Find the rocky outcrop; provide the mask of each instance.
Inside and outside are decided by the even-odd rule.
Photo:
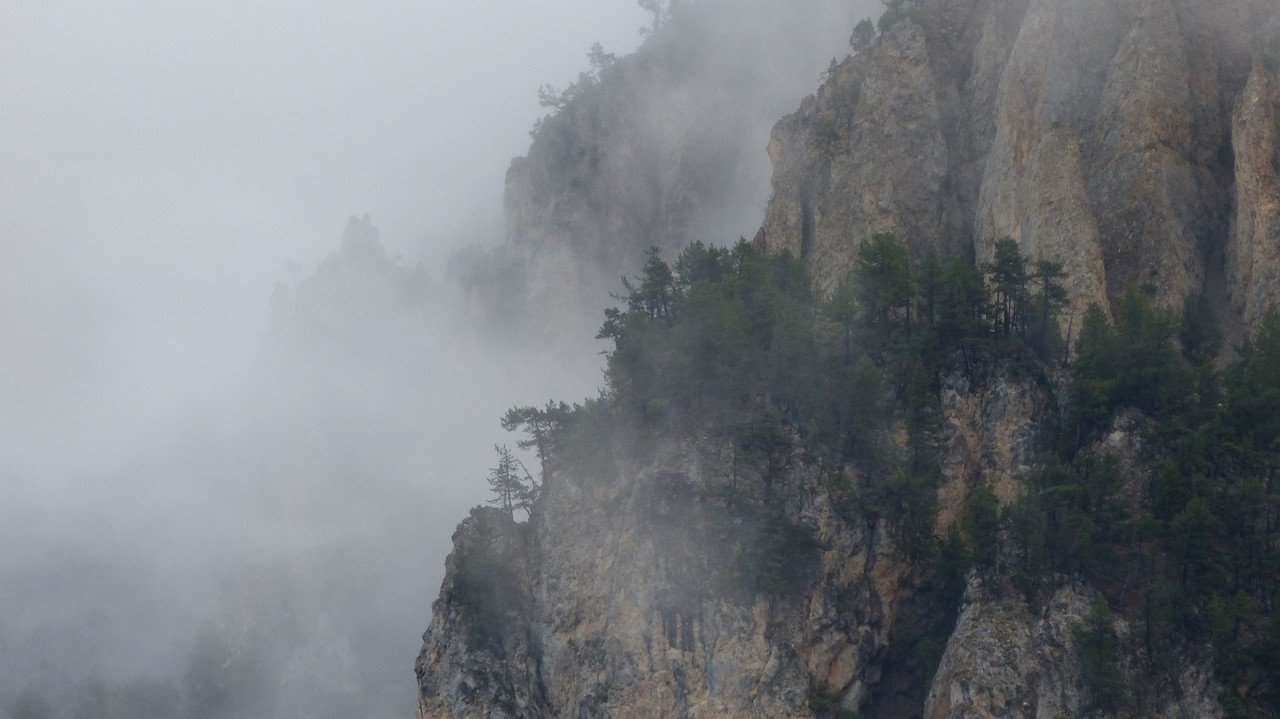
[[[1252,321],[1275,299],[1276,247],[1276,90],[1268,49],[1274,5],[1243,0],[1208,5],[1190,0],[1031,0],[1027,2],[935,0],[882,36],[867,52],[846,61],[814,96],[776,126],[770,149],[775,165],[772,200],[759,238],[766,246],[805,257],[822,288],[830,289],[849,268],[862,241],[877,232],[894,232],[920,257],[929,251],[988,259],[998,238],[1013,237],[1030,258],[1060,261],[1068,273],[1067,287],[1077,316],[1090,301],[1109,307],[1130,284],[1147,289],[1165,306],[1180,306],[1185,297],[1225,286],[1236,308]]]
[[[1093,705],[1081,667],[1076,633],[1098,596],[1092,591],[1078,584],[1063,583],[1040,608],[1033,610],[1021,598],[999,597],[975,581],[935,676],[925,708],[924,719],[1030,719],[1086,716]],[[1135,718],[1204,718],[1225,716],[1216,698],[1218,690],[1206,665],[1184,664],[1174,680],[1178,689],[1152,698],[1134,712],[1124,714]],[[1119,686],[1132,688],[1149,682],[1149,678],[1136,676],[1135,662],[1122,651],[1119,671],[1125,675]],[[1125,619],[1114,619],[1114,628],[1122,647],[1127,647],[1133,633]]]
[[[1248,321],[1256,321],[1264,310],[1280,301],[1280,77],[1261,62],[1255,62],[1247,84],[1234,109],[1232,127],[1235,167],[1237,181],[1233,223],[1228,258],[1233,302],[1243,310]]]
[[[594,330],[620,275],[633,275],[651,246],[671,254],[696,239],[726,245],[755,232],[768,194],[770,169],[764,150],[772,124],[797,102],[832,55],[843,52],[855,17],[849,2],[818,0],[789,4],[710,0],[686,5],[636,52],[578,83],[570,102],[540,123],[527,156],[513,160],[505,181],[506,251],[523,266],[527,320],[542,327],[556,322],[574,325],[573,334]]]
[[[895,542],[893,525],[860,505],[856,488],[865,480],[854,467],[837,471],[806,455],[798,439],[764,465],[735,463],[733,449],[703,437],[664,441],[644,460],[617,460],[610,469],[560,471],[528,523],[517,523],[495,509],[476,510],[458,529],[441,594],[417,664],[421,717],[816,717],[840,707],[891,717],[920,712],[928,675],[907,649],[923,634],[935,594]],[[950,382],[945,434],[952,460],[944,464],[943,494],[959,503],[978,482],[1004,486],[1041,446],[1042,433],[1022,412],[1050,401],[1034,382],[1002,375],[981,387]],[[756,564],[762,551],[778,555],[765,590]],[[778,534],[779,526],[808,529],[798,535]],[[617,458],[635,453],[619,445]]]
[[[1091,711],[1074,632],[1097,597],[1092,590],[1059,577],[1032,603],[973,581],[933,682],[918,655],[938,590],[896,542],[895,527],[856,491],[870,484],[857,467],[827,467],[794,437],[765,464],[742,467],[732,449],[704,436],[648,444],[618,441],[608,466],[560,469],[526,524],[493,510],[478,510],[462,524],[417,666],[420,717],[826,717],[848,710],[879,717],[1079,716]],[[1280,73],[1275,48],[1280,12],[1268,0],[925,0],[865,50],[832,67],[819,91],[774,126],[768,146],[773,191],[756,241],[804,260],[821,291],[830,291],[855,265],[859,243],[879,232],[900,236],[918,260],[929,253],[988,260],[998,239],[1011,236],[1031,258],[1062,262],[1075,317],[1094,301],[1107,308],[1135,284],[1169,308],[1200,292],[1251,323],[1280,295]],[[540,128],[528,157],[513,162],[507,184],[508,248],[521,264],[533,314],[561,318],[598,305],[614,276],[635,271],[649,246],[671,251],[694,239],[729,241],[759,194],[750,146],[768,109],[759,62],[786,33],[765,31],[740,54],[710,54],[697,32],[741,32],[741,26],[691,23],[678,43],[669,26],[636,55],[610,67]],[[1006,368],[978,381],[955,374],[940,380],[939,485],[935,535],[956,525],[974,488],[986,485],[1004,505],[1020,498],[1056,411],[1054,395],[1039,382]],[[1207,664],[1186,659],[1163,697],[1128,697],[1134,716],[1221,716]],[[1133,507],[1147,503],[1140,415],[1124,412],[1092,452],[1114,454],[1127,481],[1122,497]],[[1113,629],[1123,648],[1119,671],[1137,683],[1130,627],[1118,616]],[[772,557],[769,581],[755,574],[761,556]]]
[[[270,348],[315,354],[322,347],[329,352],[339,349],[365,355],[398,337],[426,330],[432,302],[437,296],[422,266],[410,267],[389,256],[369,215],[351,216],[343,233],[340,246],[322,261],[311,276],[299,282],[292,292],[279,283],[272,297]]]
[[[1043,434],[1045,419],[1056,415],[1052,397],[1034,383],[1015,380],[1004,369],[984,388],[975,388],[970,378],[958,372],[943,378],[940,391],[940,403],[943,420],[940,463],[945,476],[950,479],[939,488],[939,508],[935,529],[940,536],[958,520],[972,489],[981,484],[990,487],[1002,504],[1009,504],[1022,496],[1025,476],[1032,469],[1045,442]]]
[[[948,166],[947,145],[943,136],[944,115],[937,101],[941,91],[930,67],[925,34],[919,26],[907,22],[881,40],[874,52],[856,57],[840,66],[818,94],[805,100],[800,110],[777,125],[768,149],[775,167],[773,196],[761,234],[773,251],[789,251],[822,271],[815,273],[819,288],[830,291],[839,278],[850,272],[857,256],[848,250],[875,232],[893,232],[917,249],[935,244],[944,233],[945,183]]]
[[[811,716],[808,687],[822,680],[854,707],[867,697],[875,679],[873,657],[885,651],[894,623],[894,612],[910,581],[890,547],[842,519],[816,480],[814,468],[793,466],[786,481],[797,483],[789,514],[816,528],[823,551],[803,568],[805,589],[782,600],[739,590],[732,570],[738,551],[748,551],[729,538],[731,518],[705,497],[715,479],[691,447],[669,447],[654,464],[625,479],[612,481],[561,474],[532,522],[530,554],[509,566],[529,576],[513,593],[528,597],[528,607],[505,617],[500,642],[478,653],[465,642],[480,619],[457,601],[458,556],[472,556],[477,545],[500,543],[493,531],[519,532],[518,525],[492,521],[493,510],[476,513],[458,529],[454,555],[419,664],[421,718],[555,716],[670,717]],[[750,519],[738,519],[733,529],[751,533]]]

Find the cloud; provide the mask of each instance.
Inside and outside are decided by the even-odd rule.
[[[408,667],[438,582],[453,526],[483,495],[501,410],[514,404],[581,397],[597,386],[599,358],[586,350],[578,367],[550,363],[460,332],[440,279],[444,256],[456,245],[499,241],[502,178],[511,156],[525,152],[542,82],[564,85],[586,67],[585,52],[596,39],[614,53],[634,49],[644,14],[633,3],[592,0],[349,3],[283,0],[206,3],[118,0],[114,2],[19,3],[6,8],[0,42],[0,330],[0,709],[28,685],[71,699],[69,687],[94,676],[113,682],[180,671],[202,625],[231,637],[274,616],[272,602],[287,595],[302,619],[333,623],[355,657],[374,658],[358,680],[407,687],[374,709],[409,708]],[[340,230],[352,212],[372,214],[393,275],[423,262],[435,284],[420,304],[358,304],[358,282],[337,292],[366,333],[283,349],[273,343],[270,298],[277,282],[300,298],[300,285],[340,243]]]

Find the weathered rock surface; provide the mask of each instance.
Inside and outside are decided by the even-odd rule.
[[[1098,596],[1081,585],[1063,584],[1038,611],[1034,611],[1020,598],[994,596],[978,582],[974,582],[934,679],[925,708],[924,719],[1039,719],[1088,716],[1092,703],[1082,674],[1075,633]],[[1178,673],[1178,689],[1152,699],[1144,709],[1124,716],[1187,719],[1225,716],[1215,697],[1218,691],[1205,667],[1188,664]],[[1123,660],[1120,669],[1126,675],[1121,685],[1129,688],[1147,683]],[[1115,632],[1124,644],[1130,637],[1130,628],[1124,620],[1116,619]]]
[[[583,88],[563,109],[543,121],[526,157],[514,159],[505,180],[506,249],[523,266],[528,320],[541,325],[571,320],[593,331],[621,276],[634,274],[651,246],[671,254],[695,239],[727,245],[756,231],[769,190],[770,166],[764,150],[772,124],[795,105],[833,54],[843,53],[856,16],[853,4],[836,0],[806,0],[790,3],[707,0],[688,6],[636,52],[600,73],[600,80]]]
[[[931,70],[924,31],[913,23],[904,23],[882,40],[873,53],[861,55],[845,63],[817,95],[806,99],[799,112],[783,120],[775,129],[769,150],[775,165],[774,194],[762,232],[772,250],[789,251],[822,271],[815,274],[820,289],[831,290],[836,280],[851,270],[857,254],[848,250],[875,232],[893,232],[917,247],[943,235],[948,150],[943,135],[943,113],[936,99],[941,92]]]
[[[756,241],[805,260],[821,290],[830,290],[853,268],[861,241],[888,231],[904,239],[913,254],[988,258],[997,239],[1011,236],[1031,258],[1061,261],[1075,314],[1094,301],[1108,308],[1130,284],[1144,287],[1165,307],[1201,291],[1252,324],[1280,294],[1280,8],[1269,0],[925,0],[922,8],[834,69],[816,93],[774,126],[767,153],[773,165],[772,195]],[[758,592],[736,575],[747,539],[763,531],[763,516],[726,511],[726,482],[760,502],[764,473],[739,478],[726,451],[692,436],[603,472],[559,471],[527,525],[492,510],[478,511],[459,527],[442,592],[418,662],[419,717],[818,717],[842,708],[886,718],[1057,717],[1089,712],[1073,633],[1095,596],[1064,580],[1037,609],[973,584],[926,699],[910,680],[933,667],[906,667],[932,591],[895,545],[891,527],[859,510],[837,486],[861,482],[855,470],[822,466],[796,443],[769,475],[769,500],[788,521],[813,528],[819,548],[788,593]],[[528,157],[513,162],[507,185],[508,248],[520,259],[533,313],[559,317],[598,307],[613,277],[634,272],[650,245],[671,251],[694,239],[730,241],[760,193],[752,144],[771,108],[759,62],[786,33],[764,33],[745,55],[682,58],[701,73],[675,72],[656,41],[616,66],[542,127]],[[1054,411],[1052,394],[1028,379],[999,372],[980,386],[952,376],[942,382],[941,486],[935,532],[954,525],[974,487],[988,485],[1005,504],[1019,497]],[[1131,702],[1138,716],[1220,717],[1208,669],[1188,659],[1168,696]],[[1124,415],[1099,446],[1128,467],[1141,448],[1141,417]],[[1125,501],[1144,503],[1142,478],[1126,469]],[[476,566],[487,579],[498,604],[476,601]],[[1130,628],[1117,618],[1116,633],[1126,642]],[[1131,647],[1121,669],[1133,675]]]
[[[940,460],[943,473],[951,480],[940,486],[938,514],[934,529],[940,535],[959,518],[972,489],[981,484],[990,487],[1002,504],[1012,503],[1023,495],[1023,480],[1036,461],[1036,454],[1044,447],[1043,426],[1045,419],[1056,415],[1051,396],[1031,382],[1014,380],[1003,371],[984,389],[975,389],[962,373],[954,373],[943,380],[940,393],[943,424]]]
[[[1253,65],[1247,84],[1234,109],[1232,128],[1237,183],[1229,261],[1233,301],[1244,310],[1247,321],[1256,321],[1266,308],[1275,305],[1280,298],[1280,77],[1260,61]]]
[[[711,590],[735,582],[727,573],[735,543],[717,535],[728,531],[715,508],[706,506],[707,471],[685,449],[674,449],[664,458],[621,482],[559,475],[534,524],[528,558],[514,565],[529,574],[517,591],[528,598],[527,609],[506,617],[501,644],[479,652],[469,650],[465,639],[477,618],[447,598],[440,601],[421,656],[420,717],[526,717],[545,716],[678,717],[809,716],[808,687],[819,680],[844,693],[853,707],[866,698],[875,679],[873,657],[884,651],[892,633],[893,613],[908,580],[890,547],[865,535],[866,528],[848,526],[800,466],[788,480],[802,483],[809,498],[797,500],[792,510],[815,527],[826,548],[820,561],[805,569],[814,585],[787,601]],[[496,542],[494,510],[477,513],[460,527],[454,557],[478,542]],[[458,578],[454,562],[445,581],[444,598]],[[507,522],[502,532],[519,532],[517,525]]]
[[[560,471],[529,522],[519,524],[497,509],[477,509],[458,528],[444,583],[417,665],[421,719],[452,717],[823,717],[840,707],[887,719],[1098,716],[1083,678],[1075,633],[1099,595],[1079,582],[1053,579],[1036,603],[974,577],[936,673],[908,648],[920,638],[933,592],[895,544],[892,527],[864,516],[843,483],[860,481],[847,467],[838,479],[795,444],[768,469],[771,498],[789,520],[814,528],[818,550],[793,569],[793,589],[772,596],[742,584],[740,559],[761,527],[759,515],[728,512],[726,496],[760,504],[765,480],[763,468],[736,470],[731,454],[705,438],[691,437],[663,442],[648,459],[620,461],[611,471]],[[988,486],[1006,503],[1024,492],[1022,478],[1046,446],[1041,418],[1052,416],[1052,397],[1040,383],[1001,370],[979,387],[954,376],[943,382],[939,531],[946,530],[975,486]],[[1129,717],[1223,717],[1208,661],[1180,657],[1174,674],[1153,685],[1134,630],[1120,615],[1114,617]],[[1126,499],[1145,503],[1146,477],[1130,468],[1144,452],[1142,415],[1125,413],[1093,450],[1114,454],[1124,471]]]
[[[445,580],[418,664],[421,717],[814,717],[814,696],[887,718],[919,712],[929,668],[916,666],[905,647],[921,632],[932,597],[884,521],[869,521],[847,488],[862,481],[851,468],[837,473],[805,455],[798,443],[772,465],[768,486],[762,468],[732,470],[731,450],[694,438],[661,445],[649,461],[620,463],[616,473],[558,472],[530,522],[519,525],[495,509],[477,510],[458,529]],[[1033,382],[1000,376],[981,388],[952,382],[944,432],[952,460],[944,465],[943,495],[960,502],[978,482],[1006,486],[1042,443],[1040,430],[1023,411],[1050,401]],[[792,569],[793,588],[775,596],[744,583],[742,557],[768,520],[760,512],[731,512],[724,498],[734,493],[757,506],[779,507],[788,520],[813,528],[819,549]],[[501,606],[478,610],[468,589],[476,579],[459,565],[487,567],[487,575],[501,578],[486,594],[504,596]]]
[[[1165,306],[1180,306],[1185,296],[1225,288],[1235,309],[1252,322],[1276,299],[1277,255],[1277,94],[1272,45],[1277,13],[1274,3],[1233,0],[1211,5],[1191,0],[1040,0],[1019,1],[931,0],[915,18],[901,21],[863,54],[849,59],[799,110],[776,125],[770,149],[775,165],[773,197],[759,238],[770,248],[789,250],[807,260],[822,288],[830,288],[849,270],[861,241],[878,232],[895,232],[919,258],[929,251],[989,259],[996,240],[1012,236],[1031,258],[1062,261],[1075,313],[1092,301],[1109,307],[1130,284],[1146,288]]]

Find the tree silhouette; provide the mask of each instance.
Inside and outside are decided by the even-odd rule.
[[[531,511],[538,494],[538,486],[519,459],[505,446],[494,445],[498,458],[498,464],[490,470],[488,481],[490,488],[494,495],[490,502],[513,517],[516,510]]]

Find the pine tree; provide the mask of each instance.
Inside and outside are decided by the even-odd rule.
[[[887,338],[898,318],[909,328],[911,299],[910,265],[907,250],[892,234],[881,233],[875,235],[860,247],[856,273],[860,302],[863,312],[863,321],[880,337]]]
[[[541,482],[546,481],[555,465],[558,454],[556,440],[557,436],[564,428],[573,412],[572,408],[562,401],[558,402],[548,401],[545,407],[523,406],[513,407],[508,410],[501,420],[501,426],[507,431],[512,432],[523,428],[527,438],[516,441],[518,448],[525,450],[534,448],[540,461],[541,467]]]
[[[1030,278],[1036,292],[1035,305],[1038,317],[1034,329],[1029,332],[1032,347],[1046,360],[1057,355],[1061,344],[1057,321],[1057,315],[1068,302],[1068,294],[1060,281],[1066,276],[1061,262],[1040,260],[1035,262]]]
[[[497,506],[513,517],[516,510],[530,511],[538,493],[538,486],[517,457],[505,446],[494,445],[498,458],[498,464],[490,470],[488,482],[494,497],[489,500],[490,504]]]
[[[994,291],[995,327],[997,336],[1006,338],[1016,335],[1021,335],[1025,326],[1027,295],[1026,289],[1028,280],[1025,259],[1022,255],[1016,241],[1010,238],[1003,238],[996,243],[994,259],[983,266],[983,271],[988,275]]]

